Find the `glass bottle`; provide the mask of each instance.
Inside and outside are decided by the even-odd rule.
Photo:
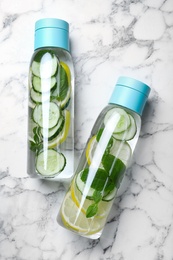
[[[35,25],[35,36],[34,53],[31,59],[29,71],[29,97],[28,108],[28,149],[27,172],[31,177],[60,180],[69,180],[72,176],[74,172],[73,166],[74,162],[74,132],[73,128],[74,112],[74,72],[72,60],[69,47],[69,24],[63,20],[51,18],[47,18],[38,20]]]
[[[104,108],[98,117],[95,123],[78,165],[77,169],[68,191],[62,203],[57,219],[58,223],[64,227],[81,235],[92,239],[96,239],[100,237],[116,195],[121,183],[135,147],[139,136],[141,124],[141,117],[143,109],[150,91],[150,88],[145,84],[132,78],[124,77],[120,77],[117,83],[109,102],[108,106]]]

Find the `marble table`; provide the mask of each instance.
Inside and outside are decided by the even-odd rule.
[[[88,259],[109,260],[173,260],[173,106],[173,0],[108,0],[104,1],[98,0],[25,0],[0,0],[0,7],[0,260],[84,260]],[[100,239],[94,240],[83,238],[64,229],[57,224],[56,217],[68,184],[32,179],[26,174],[27,104],[27,81],[29,64],[33,49],[35,21],[45,17],[54,17],[67,20],[70,24],[71,52],[73,57],[75,70],[75,151],[77,155],[81,153],[95,120],[100,112],[106,105],[116,82],[119,76],[130,76],[142,81],[151,86],[152,90],[142,118],[142,127],[139,141],[134,154],[134,159],[119,191],[104,231]]]

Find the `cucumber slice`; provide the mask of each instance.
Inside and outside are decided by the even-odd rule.
[[[64,168],[66,164],[66,160],[64,155],[52,149],[50,149],[40,152],[36,160],[36,169],[38,173],[42,175],[47,177],[51,177],[63,171]]]
[[[120,108],[112,108],[114,109],[110,109],[106,114],[104,120],[104,124],[110,124],[110,127],[113,124],[115,124],[115,128],[113,132],[114,133],[119,133],[124,131],[128,128],[130,124],[130,120],[129,116],[126,112],[126,111]]]
[[[114,199],[117,192],[117,188],[115,187],[113,191],[112,191],[108,194],[102,197],[104,198],[101,200],[106,201],[110,201]]]
[[[81,193],[82,194],[88,198],[88,199],[92,199],[93,195],[95,191],[96,190],[91,187],[88,189],[90,190],[86,189],[86,195],[85,192],[86,183],[84,183],[81,179],[81,175],[83,172],[84,171],[80,172],[77,174],[76,181],[76,185],[78,189]]]
[[[36,92],[32,87],[30,91],[30,96],[31,100],[35,103],[41,103],[46,102],[50,100],[50,94],[48,93],[42,93],[42,94],[38,92]]]
[[[55,55],[48,52],[47,52],[43,54],[40,60],[40,62],[34,60],[31,65],[32,73],[36,76],[40,77],[41,78],[49,78],[53,76],[54,76],[57,71],[59,63],[58,59]]]
[[[52,140],[53,139],[62,131],[64,124],[65,120],[63,116],[62,115],[59,119],[58,124],[54,127],[50,129],[41,128],[41,133],[44,138],[48,138],[48,140]]]
[[[136,133],[137,129],[136,124],[134,118],[130,115],[129,114],[130,122],[130,126],[124,131],[120,133],[116,133],[116,135],[114,132],[113,137],[114,137],[118,140],[123,140],[127,141],[133,139]]]
[[[70,115],[70,111],[66,110],[62,111],[64,112],[65,123],[64,124],[62,131],[53,139],[48,142],[48,146],[49,148],[53,148],[62,143],[66,141],[69,131],[70,127],[71,116]]]
[[[116,140],[115,138],[112,146],[110,149],[110,154],[114,155],[117,159],[118,158],[127,166],[128,163],[130,159],[132,154],[130,146],[129,147],[128,143]]]
[[[55,87],[57,80],[56,82],[56,77],[53,76],[53,77],[45,79],[41,79],[40,77],[34,76],[33,77],[32,84],[35,91],[41,93],[49,92],[51,90]]]
[[[31,101],[31,97],[28,102],[28,105],[30,109],[35,109],[33,108],[37,105],[36,104],[32,99]]]
[[[44,128],[48,128],[48,129],[52,128],[56,126],[59,120],[61,115],[60,110],[57,104],[50,102],[51,103],[47,103],[36,105],[36,106],[33,111],[33,119],[40,127]],[[43,112],[44,114],[44,120],[43,117]]]
[[[34,141],[34,131],[33,131],[36,126],[37,128],[37,124],[31,119],[33,118],[29,118],[28,131],[28,138],[30,141]]]

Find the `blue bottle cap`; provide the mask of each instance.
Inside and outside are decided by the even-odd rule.
[[[132,78],[126,77],[120,77],[117,82],[114,90],[110,99],[109,104],[116,104],[127,108],[131,110],[132,110],[140,115],[142,115],[143,110],[148,97],[150,92],[150,87],[142,82]]]
[[[39,48],[46,47],[57,47],[62,48],[68,51],[69,51],[69,25],[66,21],[54,18],[44,18],[46,19],[41,19],[36,22],[35,27],[35,35],[34,48],[35,50]]]

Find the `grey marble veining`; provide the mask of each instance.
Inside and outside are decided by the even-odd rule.
[[[173,260],[173,254],[173,144],[173,19],[173,0],[145,0],[141,1],[109,0],[105,1],[97,0],[93,1],[75,0],[26,0],[0,0],[0,7],[0,132],[0,259],[5,260],[58,260],[83,260],[87,259],[110,260]],[[152,89],[150,97],[142,118],[142,127],[139,141],[135,151],[132,164],[126,175],[118,194],[101,238],[97,240],[82,238],[60,227],[55,220],[67,186],[56,182],[48,182],[29,178],[26,173],[27,104],[27,82],[29,62],[33,52],[34,30],[35,21],[44,17],[55,17],[67,20],[70,24],[71,49],[76,73],[75,96],[76,101],[75,106],[76,115],[75,122],[75,146],[76,152],[81,153],[96,118],[108,101],[117,79],[121,75],[127,75],[145,82],[150,85]]]

